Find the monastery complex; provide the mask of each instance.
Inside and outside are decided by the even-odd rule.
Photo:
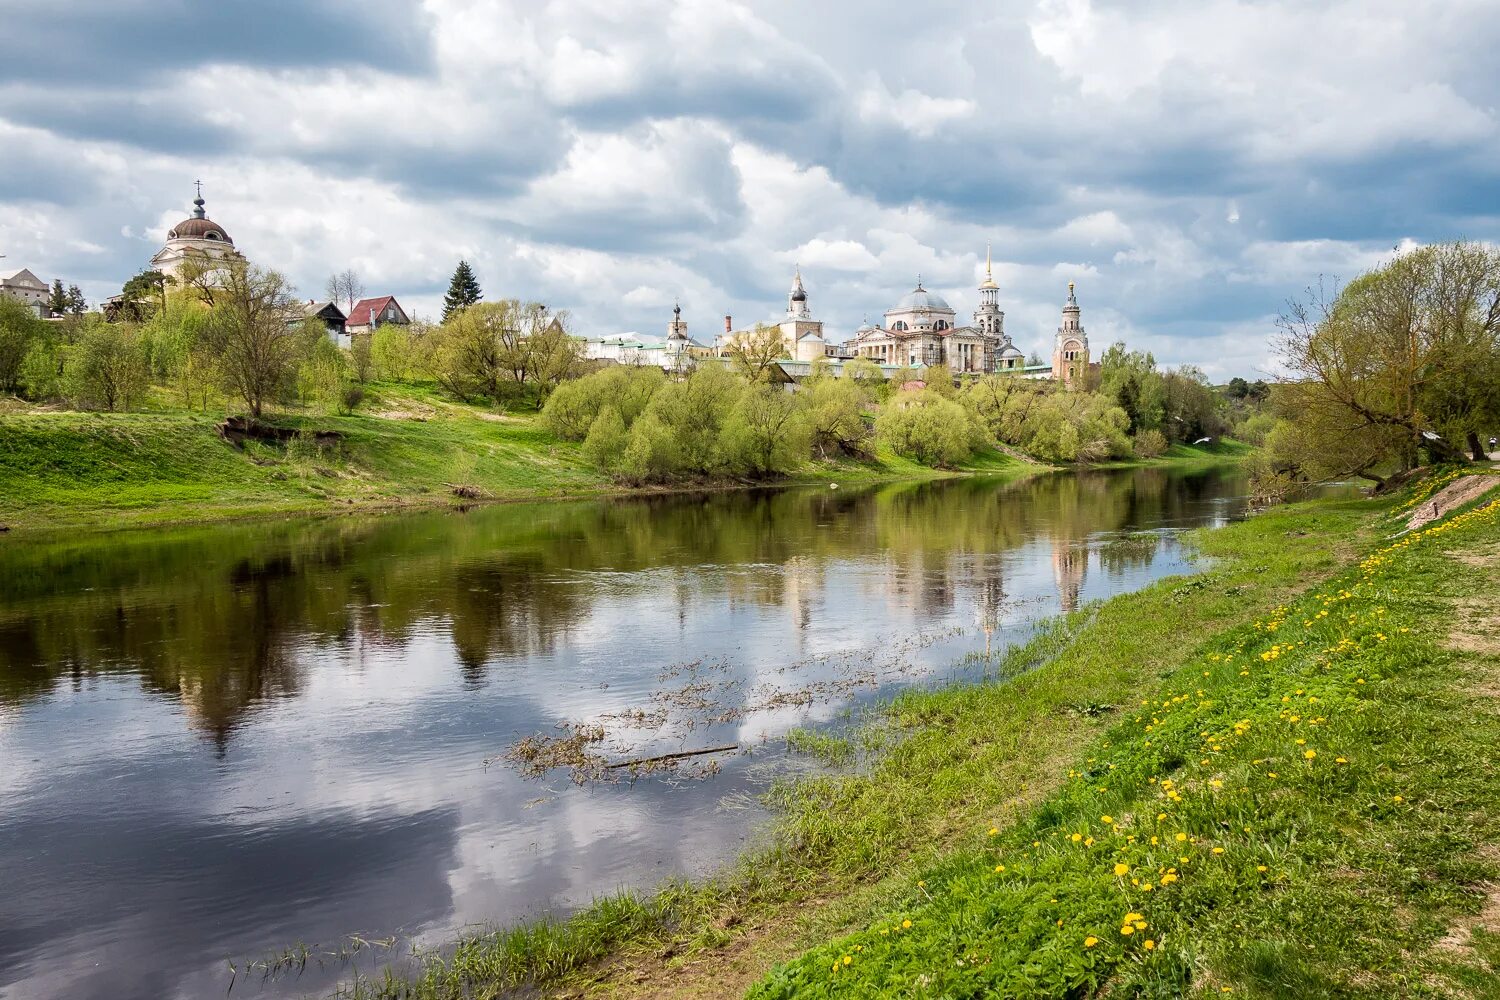
[[[845,362],[862,357],[889,371],[945,365],[955,374],[1007,373],[1026,378],[1057,380],[1071,387],[1093,364],[1074,285],[1070,282],[1053,342],[1050,363],[1030,366],[1005,329],[1005,315],[999,305],[999,289],[987,251],[985,278],[978,287],[979,303],[968,324],[960,325],[956,312],[943,297],[923,286],[919,275],[915,288],[883,313],[882,325],[863,324],[843,342],[834,342],[813,313],[799,267],[794,272],[784,316],[753,328],[736,329],[727,315],[724,329],[711,346],[690,338],[679,306],[674,309],[665,340],[655,345],[629,335],[586,340],[588,357],[628,364],[652,364],[667,368],[679,367],[691,358],[723,357],[772,331],[780,336],[784,361],[780,364],[791,376],[804,375],[819,358],[836,370]]]

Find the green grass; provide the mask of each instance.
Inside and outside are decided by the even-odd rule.
[[[1459,601],[1494,607],[1500,526],[1499,501],[1382,548],[1347,573],[1201,645],[1158,685],[1147,685],[1122,718],[1057,777],[1062,786],[1040,802],[983,830],[978,823],[953,849],[877,895],[855,931],[834,937],[781,967],[748,994],[756,1000],[785,997],[1178,996],[1351,997],[1500,996],[1494,928],[1456,946],[1436,947],[1460,918],[1500,904],[1492,881],[1500,876],[1500,784],[1494,780],[1500,721],[1492,700],[1499,655],[1448,646],[1449,623]],[[901,754],[974,716],[983,691],[912,696],[903,711],[924,727]],[[1482,545],[1490,562],[1469,565],[1449,552]]]
[[[1192,580],[1168,580],[1059,620],[1029,643],[996,656],[988,668],[996,682],[906,693],[843,744],[871,751],[862,770],[779,782],[769,795],[780,814],[759,845],[722,876],[690,887],[671,885],[664,896],[627,894],[601,901],[575,918],[469,937],[451,962],[431,955],[412,977],[361,985],[359,996],[425,998],[502,996],[504,984],[543,983],[568,991],[588,982],[601,991],[628,989],[639,975],[682,989],[691,968],[713,970],[718,949],[739,937],[770,960],[811,944],[816,950],[781,973],[769,995],[799,995],[800,988],[841,990],[858,979],[832,977],[831,960],[875,940],[891,919],[914,913],[956,859],[987,863],[987,828],[1018,829],[1051,794],[1071,795],[1067,771],[1097,766],[1079,758],[1078,749],[1097,739],[1131,705],[1198,663],[1194,648],[1209,648],[1303,588],[1355,560],[1381,507],[1366,501],[1341,501],[1281,509],[1195,538],[1214,566]],[[816,734],[793,734],[793,749],[847,759],[855,755]],[[717,978],[699,984],[712,996],[729,988]],[[935,921],[931,948],[948,939]],[[880,996],[883,980],[872,979],[862,985]],[[863,935],[856,940],[838,936],[853,928]]]
[[[504,500],[571,497],[628,492],[586,463],[577,444],[557,440],[544,430],[534,413],[504,415],[447,400],[432,386],[374,384],[364,409],[352,415],[279,415],[276,424],[306,431],[335,431],[342,437],[337,445],[320,450],[309,443],[230,445],[216,433],[223,414],[210,415],[173,408],[169,399],[153,397],[146,412],[119,414],[64,412],[0,412],[0,523],[21,529],[128,525],[221,519],[249,515],[326,512],[456,503],[453,485],[473,487],[481,499]],[[784,482],[846,484],[967,474],[1022,475],[1036,468],[994,451],[983,451],[959,470],[934,470],[892,454],[814,462]],[[683,488],[745,485],[684,483]]]

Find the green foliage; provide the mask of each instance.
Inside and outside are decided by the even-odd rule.
[[[14,392],[19,388],[23,362],[35,341],[41,338],[45,326],[23,303],[6,295],[0,295],[0,392]]]
[[[758,384],[749,387],[741,394],[725,420],[722,431],[722,464],[725,469],[758,477],[784,474],[794,470],[807,458],[810,436],[808,425],[796,398],[781,387]]]
[[[406,382],[413,377],[419,364],[418,333],[411,325],[386,324],[377,328],[371,336],[370,349],[374,375],[383,381]]]
[[[814,448],[824,457],[836,454],[854,454],[860,452],[869,432],[862,414],[867,401],[863,383],[853,377],[820,379],[804,387],[805,412]]]
[[[1280,459],[1294,476],[1316,467],[1345,476],[1360,476],[1380,484],[1391,471],[1413,469],[1424,450],[1434,462],[1463,459],[1457,445],[1500,423],[1500,389],[1494,376],[1500,373],[1500,250],[1486,244],[1454,243],[1411,249],[1350,283],[1330,302],[1319,290],[1281,317],[1280,361],[1295,377],[1272,392],[1277,410],[1303,427],[1295,442],[1302,450],[1284,453]]]
[[[667,380],[661,369],[653,367],[611,366],[580,378],[564,382],[553,391],[541,411],[543,423],[551,432],[566,440],[582,440],[589,432],[596,418],[606,406],[614,408],[627,429],[645,409],[654,394]]]
[[[64,353],[60,344],[54,338],[42,336],[33,340],[21,365],[19,384],[25,395],[32,400],[49,400],[61,394]]]
[[[1046,460],[1061,462],[1095,462],[1132,455],[1132,445],[1127,433],[1130,417],[1105,394],[1077,390],[1068,392],[1051,383],[1035,383],[1000,374],[980,378],[965,388],[962,399],[975,412],[993,438]]]
[[[1137,432],[1132,439],[1132,450],[1137,458],[1156,458],[1165,453],[1168,447],[1168,442],[1166,438],[1158,429],[1146,429]]]
[[[854,382],[871,395],[882,395],[885,389],[886,381],[883,371],[876,363],[867,358],[860,357],[847,361],[843,366],[843,377]]]
[[[303,402],[317,405],[326,412],[349,412],[355,407],[344,405],[353,395],[350,391],[355,385],[350,361],[344,352],[326,336],[322,335],[315,338],[306,358],[300,366],[297,379],[299,394]],[[364,397],[361,391],[355,405]]]
[[[630,439],[625,422],[616,406],[607,404],[601,408],[591,424],[583,445],[583,453],[587,460],[602,471],[613,474],[619,471]]]
[[[1123,343],[1115,343],[1106,350],[1100,360],[1100,392],[1105,393],[1126,413],[1129,420],[1128,430],[1132,433],[1145,429],[1161,429],[1166,416],[1164,380],[1158,371],[1152,353],[1140,351],[1128,351]]]
[[[149,364],[140,332],[128,324],[94,324],[86,327],[79,341],[67,350],[62,375],[64,390],[69,399],[82,408],[107,410],[111,412],[128,410],[139,403],[149,384]]]
[[[715,476],[737,472],[735,457],[727,452],[721,439],[726,420],[748,383],[723,368],[715,365],[698,367],[683,381],[666,383],[652,397],[640,419],[631,428],[631,444],[626,453],[625,471],[638,483],[686,476]]]
[[[968,408],[929,389],[914,392],[903,392],[893,396],[883,407],[874,424],[877,440],[900,455],[937,467],[953,467],[968,458],[981,441],[973,417]]]
[[[1483,848],[1500,830],[1500,796],[1488,765],[1500,718],[1476,703],[1466,668],[1495,656],[1452,649],[1447,609],[1462,600],[1493,600],[1493,579],[1443,550],[1500,541],[1499,504],[1382,549],[1375,557],[1286,603],[1263,602],[1260,621],[1230,628],[1204,644],[1173,642],[1175,669],[1144,677],[1137,707],[1082,751],[1070,751],[1044,800],[993,827],[979,814],[956,850],[926,860],[887,889],[884,905],[847,922],[856,926],[779,969],[749,994],[751,998],[933,996],[1110,996],[1426,997],[1456,982],[1485,982],[1479,997],[1493,994],[1481,954],[1462,954],[1444,935],[1485,903],[1483,886],[1500,872]],[[919,778],[923,788],[946,788],[981,747],[962,740],[1000,693],[954,691],[905,696],[892,711],[915,731],[870,778],[822,782],[798,809],[839,809],[826,823],[865,815],[884,784]],[[1300,513],[1235,533],[1286,547],[1288,532],[1325,538],[1330,519]],[[1241,599],[1222,579],[1202,578],[1192,605]],[[1282,559],[1264,556],[1234,569],[1239,581],[1281,571]],[[1073,646],[1045,672],[1081,679]],[[1116,618],[1115,665],[1136,627]],[[1202,615],[1183,603],[1171,612],[1175,631]],[[1170,588],[1164,584],[1128,603],[1160,605]]]
[[[457,313],[480,302],[482,298],[482,291],[470,265],[462,259],[457,266],[450,283],[450,287],[444,298],[442,321],[445,325]]]

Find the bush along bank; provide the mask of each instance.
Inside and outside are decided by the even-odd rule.
[[[752,998],[935,996],[1218,996],[1295,997],[1500,996],[1500,850],[1500,784],[1494,780],[1500,721],[1496,703],[1500,658],[1495,601],[1500,568],[1500,501],[1491,501],[1381,547],[1347,573],[1218,638],[1171,675],[1163,691],[1143,699],[1061,777],[1062,787],[1015,821],[972,830],[964,847],[922,869],[858,931],[821,944],[778,969],[749,992]]]

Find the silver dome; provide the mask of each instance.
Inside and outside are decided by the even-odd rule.
[[[952,311],[952,307],[939,295],[926,289],[919,285],[916,289],[906,295],[889,311],[893,313],[924,309],[933,310]]]

